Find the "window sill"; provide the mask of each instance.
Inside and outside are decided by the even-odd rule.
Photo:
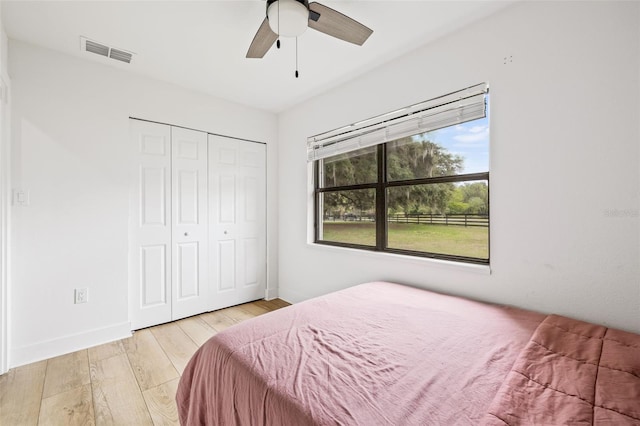
[[[390,260],[427,266],[460,271],[484,275],[491,275],[491,265],[484,265],[429,258],[423,257],[404,255],[386,252],[380,252],[363,250],[351,248],[320,244],[309,242],[307,244],[310,248],[323,251],[338,253],[347,253],[377,260]]]

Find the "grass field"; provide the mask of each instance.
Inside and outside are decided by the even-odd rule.
[[[388,234],[388,247],[393,248],[487,259],[488,255],[488,227],[474,227],[452,226],[420,224],[402,224],[390,223]],[[325,222],[323,240],[356,244],[375,245],[375,223],[369,222]]]

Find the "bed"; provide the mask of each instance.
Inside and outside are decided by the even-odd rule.
[[[520,309],[477,302],[386,282],[375,282],[356,286],[297,304],[244,322],[215,335],[196,352],[182,375],[176,396],[181,425],[457,425],[582,424],[640,425],[640,336],[554,315],[548,316]]]

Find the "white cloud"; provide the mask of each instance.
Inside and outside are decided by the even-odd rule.
[[[487,126],[475,126],[469,129],[465,129],[466,133],[463,133],[453,136],[453,139],[458,142],[467,143],[472,143],[482,141],[486,141],[488,138],[489,130]]]
[[[485,132],[488,130],[488,126],[484,125],[479,125],[481,126],[474,126],[468,130],[469,132],[474,133]]]

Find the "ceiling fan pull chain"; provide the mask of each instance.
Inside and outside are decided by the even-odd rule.
[[[296,50],[295,54],[296,64],[295,77],[297,78],[299,77],[298,66],[298,37],[296,37]]]
[[[279,8],[280,4],[278,0],[277,5],[278,23],[278,38],[276,43],[277,49],[280,49],[281,45],[280,40],[280,6]]]

